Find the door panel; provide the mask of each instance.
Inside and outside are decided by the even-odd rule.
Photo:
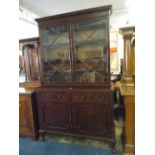
[[[113,134],[112,131],[113,124],[112,119],[112,113],[111,96],[111,92],[109,91],[103,91],[98,89],[94,90],[84,90],[84,89],[80,91],[74,91],[71,96],[72,100],[72,107],[73,127],[73,131],[76,133],[93,136],[102,136],[107,138],[111,138]]]
[[[54,131],[68,131],[69,127],[69,113],[70,115],[69,111],[68,104],[60,103],[61,102],[57,103],[59,102],[55,102],[51,103],[44,103],[43,105],[39,105],[39,116],[40,124],[40,128]]]
[[[29,126],[28,125],[28,118],[26,108],[27,110],[27,101],[26,100],[24,101],[25,100],[20,100],[19,111],[19,122],[20,126],[25,127]]]
[[[97,104],[82,104],[78,103],[80,104],[74,104],[73,107],[73,114],[74,120],[73,118],[74,128],[74,132],[76,132],[82,134],[98,136],[107,136],[105,137],[109,136],[107,135],[110,124],[109,123],[109,113],[110,107],[107,106],[109,105]]]
[[[25,134],[29,134],[33,132],[34,130],[34,128],[32,120],[33,120],[32,114],[31,110],[32,111],[30,98],[26,96],[20,96],[19,101],[19,127],[20,125],[19,131],[21,135]]]

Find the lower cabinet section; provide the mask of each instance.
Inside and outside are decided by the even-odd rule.
[[[36,129],[34,113],[33,109],[34,99],[34,93],[30,91],[27,92],[25,91],[21,93],[19,93],[19,135],[22,136],[28,136],[32,138],[32,139],[36,139],[37,134],[36,133]]]
[[[96,137],[106,140],[110,142],[114,142],[114,136],[113,115],[113,111],[111,99],[111,90],[94,89],[96,90],[88,89],[71,89],[73,90],[65,89],[39,88],[36,92],[37,99],[37,103],[39,122],[39,129],[40,133],[43,132],[57,132],[83,136]]]

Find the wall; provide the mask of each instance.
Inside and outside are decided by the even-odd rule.
[[[116,70],[112,68],[111,67],[111,72],[116,73],[120,72],[120,59],[124,57],[124,42],[122,36],[119,32],[119,28],[131,26],[134,26],[135,24],[135,20],[133,11],[133,7],[132,6],[127,9],[123,9],[115,11],[113,11],[111,16],[110,17],[110,31],[117,31],[118,33],[118,42],[117,46],[118,50],[117,52],[118,56],[113,59],[111,59],[111,61],[115,61],[111,63],[118,64],[118,70]]]
[[[39,36],[37,23],[33,20],[36,18],[38,18],[38,16],[22,8],[20,8],[19,13],[19,28],[18,32],[19,30],[18,38],[21,39],[28,38],[37,37]]]

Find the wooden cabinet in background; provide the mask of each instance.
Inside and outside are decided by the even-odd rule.
[[[39,38],[28,38],[30,39],[25,39],[19,40],[20,47],[22,50],[23,55],[24,59],[25,72],[26,78],[26,82],[29,82],[40,81],[40,64],[39,47]]]
[[[125,153],[130,154],[135,154],[135,28],[134,26],[132,27],[128,27],[120,28],[120,32],[123,36],[124,42],[124,60],[123,65],[124,65],[123,69],[123,73],[122,82],[119,87],[120,90],[124,100],[125,112]]]
[[[125,115],[126,119],[125,120],[125,153],[131,154],[134,155],[135,153],[135,98],[134,94],[132,95],[126,94],[128,95],[123,95],[124,99],[125,109],[126,114]]]
[[[122,34],[124,41],[124,53],[123,70],[123,79],[125,86],[133,86],[134,88],[135,72],[135,27],[123,27],[125,28],[120,28],[120,33]]]
[[[134,87],[129,86],[131,87],[129,88],[130,87],[125,87],[124,83],[118,82],[116,82],[114,87],[120,90],[120,92],[123,98],[125,110],[125,154],[129,154],[134,155],[135,153],[135,92]]]
[[[24,88],[20,88],[19,97],[19,135],[22,136],[29,136],[33,139],[36,139],[37,135],[36,130],[36,120],[34,104],[35,100],[34,92],[30,90],[25,90]]]

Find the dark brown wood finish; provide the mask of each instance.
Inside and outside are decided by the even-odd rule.
[[[64,133],[68,135],[74,135],[90,137],[95,137],[106,140],[110,142],[114,143],[114,138],[113,113],[113,106],[110,87],[110,73],[109,50],[109,15],[111,10],[111,6],[102,7],[96,8],[64,14],[38,19],[36,19],[39,25],[41,53],[40,54],[42,62],[43,69],[41,75],[42,87],[36,90],[37,106],[38,115],[39,119],[39,130],[40,134],[44,136],[45,132],[49,133],[53,132],[60,133]],[[106,82],[99,82],[97,81],[93,83],[82,82],[75,79],[76,77],[76,69],[82,69],[81,65],[80,67],[76,64],[78,60],[78,55],[76,47],[78,43],[78,39],[76,37],[76,31],[77,25],[85,24],[87,29],[87,23],[91,25],[103,20],[104,20],[105,25],[103,32],[106,42],[103,41],[102,54],[100,55],[106,55],[103,60],[106,66],[104,71],[104,64],[102,70],[105,74]],[[51,68],[50,76],[51,75],[58,73],[60,68],[54,68],[53,63],[52,50],[56,52],[51,48],[50,54],[47,53],[49,48],[44,46],[49,43],[47,42],[51,43],[52,37],[48,40],[46,37],[46,33],[52,32],[52,34],[56,36],[57,42],[60,40],[59,35],[57,37],[56,31],[61,34],[62,30],[66,30],[67,27],[67,31],[63,31],[64,34],[69,41],[69,45],[64,47],[69,51],[65,52],[69,55],[69,59],[67,59],[70,68],[66,71],[71,71],[71,80],[66,81],[67,77],[63,80],[66,82],[59,81],[61,82],[49,82],[45,80],[43,76],[46,68],[43,63],[49,63]],[[95,55],[91,60],[96,58],[98,61],[98,57],[94,54]],[[61,55],[61,49],[62,48],[58,49]],[[65,65],[59,64],[63,68]],[[53,73],[52,71],[52,67],[55,69]],[[63,69],[59,72],[63,74]],[[78,35],[82,34],[81,30]],[[98,26],[103,26],[102,23]],[[63,76],[67,74],[66,72]],[[50,58],[48,59],[48,55]]]
[[[37,90],[37,102],[39,117],[40,128],[41,130],[45,130],[64,131],[68,131],[70,126],[70,106],[69,95],[68,93],[63,91],[64,90],[57,90],[47,89],[39,88],[41,89]]]
[[[69,42],[70,60],[70,64],[72,79],[73,80],[71,83],[67,83],[67,85],[74,86],[72,85],[76,86],[80,84],[78,83],[76,83],[75,80],[75,63],[76,65],[75,59],[76,61],[75,54],[75,47],[74,32],[74,28],[77,23],[85,23],[89,22],[89,23],[105,19],[107,20],[106,25],[106,48],[105,48],[107,55],[107,71],[108,75],[107,77],[108,81],[103,84],[104,83],[93,83],[93,87],[94,86],[109,86],[110,88],[110,68],[109,45],[109,17],[111,6],[106,6],[102,7],[96,8],[80,11],[78,11],[70,13],[53,16],[36,19],[37,23],[38,21],[40,36],[40,45],[41,51],[40,56],[41,54],[42,66],[41,81],[43,81],[43,73],[45,69],[44,68],[43,62],[45,61],[46,57],[45,55],[46,51],[43,47],[44,37],[41,32],[43,28],[48,28],[64,25],[68,27]],[[52,83],[52,86],[64,85],[66,84],[64,83]],[[43,82],[44,87],[45,86],[49,86],[51,84],[49,83]],[[87,86],[91,86],[92,84],[84,83],[83,84]]]
[[[112,109],[111,98],[111,92],[107,90],[105,91],[98,89],[94,90],[84,89],[82,90],[73,90],[71,94],[72,113],[73,121],[73,132],[77,133],[78,134],[82,134],[90,136],[100,136],[104,138],[111,139],[113,138],[112,127],[113,122],[112,121],[112,114],[113,116],[111,109]]]
[[[20,88],[19,97],[19,135],[22,136],[29,136],[33,139],[35,140],[37,137],[37,131],[35,111],[34,102],[35,102],[35,95],[33,91],[29,90],[25,90],[24,88]]]
[[[74,23],[76,21],[80,21],[78,20],[84,19],[88,20],[90,18],[99,18],[104,16],[108,16],[110,15],[112,10],[112,6],[110,5],[106,6],[104,6],[100,7],[87,9],[85,10],[81,10],[73,12],[62,14],[57,15],[53,16],[45,17],[37,19],[36,18],[37,23],[38,21],[39,27],[45,26],[47,27],[49,26],[57,24],[56,25],[60,24],[65,23]]]
[[[84,89],[70,88],[66,89],[50,88],[40,88],[36,90],[37,99],[37,103],[39,119],[39,127],[40,131],[48,132],[53,131],[71,133],[77,135],[82,135],[95,137],[99,137],[108,141],[114,142],[113,119],[113,117],[111,95],[112,92],[109,90],[97,89],[93,90],[89,89]]]

